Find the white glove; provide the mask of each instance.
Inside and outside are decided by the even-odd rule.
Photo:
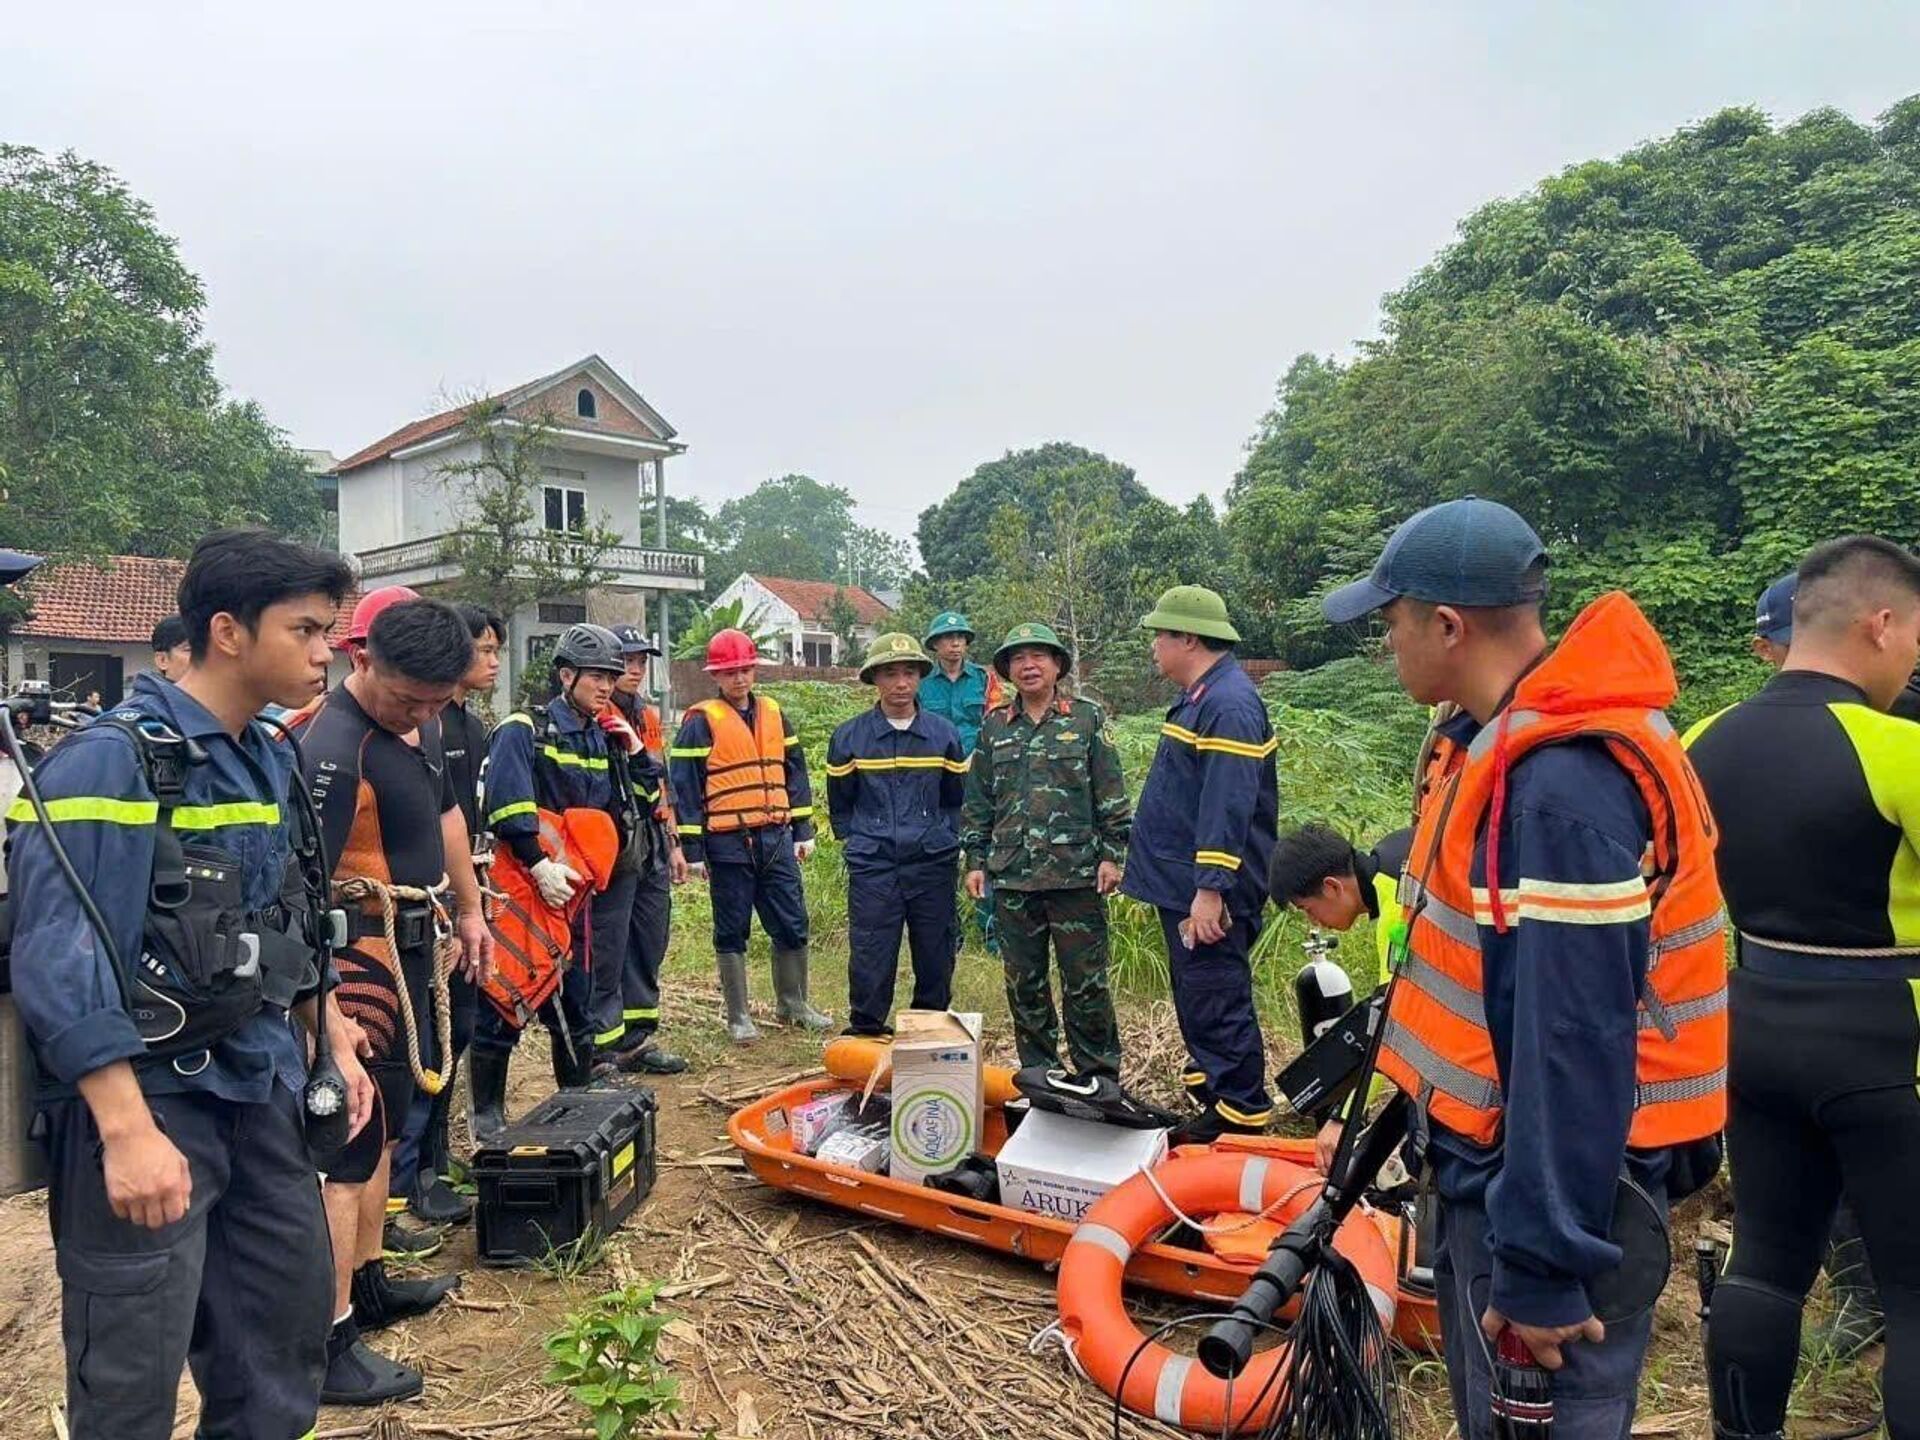
[[[809,859],[815,848],[815,841],[809,840],[805,841],[797,841],[794,848],[796,860],[803,863]]]
[[[555,910],[563,909],[571,900],[582,879],[580,875],[565,864],[550,858],[544,858],[531,867],[530,873],[544,903]]]

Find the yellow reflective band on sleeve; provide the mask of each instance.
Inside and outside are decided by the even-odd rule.
[[[703,826],[696,824],[679,824],[676,828],[679,835],[697,837],[704,833]]]
[[[158,803],[151,801],[135,801],[93,796],[76,796],[46,801],[49,818],[54,822],[89,822],[141,826],[157,823]],[[16,799],[6,812],[5,819],[12,822],[37,823],[39,817],[24,794]]]
[[[712,746],[700,747],[682,747],[676,746],[669,749],[669,758],[689,759],[704,758],[711,754]]]
[[[960,774],[965,774],[970,771],[971,755],[959,761],[942,760],[943,768],[951,773]]]
[[[801,744],[800,738],[796,735],[789,735],[785,737],[785,746],[789,748],[795,747]]]
[[[857,762],[849,761],[843,765],[837,766],[830,764],[826,767],[826,773],[833,778],[843,778],[853,773],[856,767]]]
[[[790,819],[810,818],[814,812],[814,807],[810,806],[793,808],[788,813]]]
[[[538,807],[534,801],[527,800],[507,804],[491,812],[488,817],[488,825],[495,825],[506,819],[523,814],[536,814]]]
[[[1194,864],[1202,866],[1214,866],[1237,871],[1243,863],[1240,858],[1226,852],[1203,850],[1196,852]]]
[[[530,716],[523,712],[514,712],[505,717],[500,723],[502,727],[515,724],[527,726],[530,730],[534,726]]]
[[[171,817],[173,828],[183,830],[207,830],[229,826],[250,824],[275,825],[280,823],[281,813],[277,804],[253,802],[232,802],[205,806],[180,806],[173,810]]]
[[[1647,918],[1651,912],[1650,898],[1645,881],[1637,876],[1622,881],[1585,883],[1522,879],[1516,888],[1501,890],[1502,906],[1507,918],[1574,924],[1597,925],[1624,923]],[[1473,887],[1476,924],[1495,925],[1490,891],[1483,887]]]
[[[603,1048],[612,1046],[625,1037],[626,1027],[624,1020],[621,1024],[615,1027],[595,1033],[594,1042],[598,1046]]]
[[[1277,738],[1272,738],[1262,743],[1251,743],[1215,737],[1200,737],[1195,742],[1195,748],[1202,752],[1226,754],[1244,758],[1263,759],[1277,751]]]

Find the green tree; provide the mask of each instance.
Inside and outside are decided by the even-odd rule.
[[[1004,507],[1010,504],[1022,510],[1031,524],[1045,524],[1064,474],[1102,493],[1110,492],[1117,509],[1126,509],[1151,497],[1129,468],[1081,447],[1063,442],[1053,442],[1034,449],[1008,453],[1001,458],[981,464],[944,499],[921,513],[916,536],[926,575],[937,583],[956,583],[981,573],[992,561],[991,534]]]
[[[1587,161],[1467,217],[1457,240],[1384,302],[1384,332],[1347,365],[1305,356],[1289,367],[1230,492],[1226,529],[1238,599],[1298,666],[1361,649],[1362,634],[1331,632],[1318,621],[1317,597],[1368,566],[1393,526],[1423,505],[1471,492],[1511,503],[1537,525],[1552,552],[1555,621],[1606,587],[1629,588],[1661,628],[1687,684],[1684,715],[1759,678],[1741,657],[1752,596],[1822,537],[1869,528],[1910,542],[1920,530],[1920,471],[1914,463],[1920,388],[1912,347],[1920,322],[1920,96],[1867,126],[1827,109],[1777,127],[1756,110],[1733,109],[1613,160]]]
[[[23,146],[0,146],[0,484],[8,501],[0,512],[0,543],[58,557],[131,553],[183,556],[210,528],[249,521],[314,540],[323,533],[324,509],[304,465],[255,406],[224,398],[202,332],[203,289],[145,205],[111,171],[69,153],[54,158]]]
[[[462,424],[463,434],[474,445],[470,457],[440,465],[436,476],[450,494],[456,523],[441,547],[440,558],[456,568],[456,575],[442,588],[446,598],[473,601],[507,617],[538,600],[565,595],[580,595],[615,578],[602,563],[607,551],[623,539],[604,516],[585,517],[580,527],[562,532],[546,531],[541,522],[545,463],[551,459],[553,423],[546,416],[508,426],[498,423],[505,410],[496,400],[482,399],[468,405]]]
[[[714,635],[724,629],[739,629],[746,633],[763,654],[771,650],[777,636],[774,630],[764,625],[759,611],[746,612],[744,598],[735,599],[700,612],[686,629],[676,632],[673,642],[673,658],[686,660],[703,658],[708,644]]]
[[[840,581],[868,587],[892,588],[903,583],[910,567],[905,545],[896,538],[855,523],[855,499],[843,487],[825,484],[805,475],[792,474],[765,481],[748,494],[721,504],[707,529],[711,548],[708,576],[710,593],[717,593],[744,572],[820,581]]]
[[[837,586],[818,617],[826,630],[839,642],[837,652],[843,665],[856,665],[860,664],[861,646],[858,634],[860,623],[858,611],[844,589]]]

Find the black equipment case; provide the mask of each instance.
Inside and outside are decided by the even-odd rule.
[[[476,1153],[471,1170],[478,1189],[476,1219],[478,1256],[484,1264],[505,1265],[537,1260],[590,1234],[603,1241],[635,1211],[656,1183],[655,1101],[651,1091],[636,1088],[617,1090],[569,1090],[554,1094]]]

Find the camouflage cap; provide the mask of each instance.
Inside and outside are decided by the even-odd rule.
[[[904,662],[919,666],[924,674],[932,672],[933,663],[916,640],[910,634],[895,632],[879,635],[871,645],[859,671],[859,677],[862,682],[871,683],[872,672],[885,665]]]
[[[966,614],[949,609],[937,615],[930,624],[923,643],[931,645],[934,640],[950,634],[961,634],[972,640],[976,634]]]
[[[993,667],[1003,679],[1010,679],[1008,660],[1013,652],[1022,648],[1039,647],[1052,649],[1060,659],[1062,677],[1071,672],[1072,656],[1052,627],[1042,622],[1025,622],[1012,628],[993,656]]]

